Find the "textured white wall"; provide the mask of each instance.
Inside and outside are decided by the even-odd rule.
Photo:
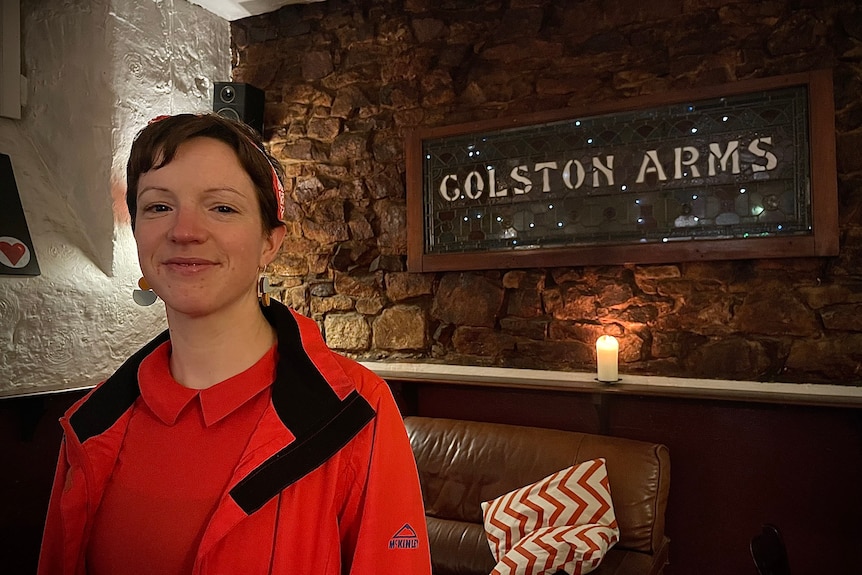
[[[165,328],[163,305],[140,308],[130,298],[140,273],[123,197],[125,162],[133,136],[148,119],[160,114],[211,109],[212,82],[230,79],[230,43],[228,22],[184,0],[21,0],[24,73],[29,79],[28,101],[20,121],[0,118],[0,152],[10,155],[41,273],[40,277],[0,276],[0,396],[92,385],[104,378],[144,342]]]

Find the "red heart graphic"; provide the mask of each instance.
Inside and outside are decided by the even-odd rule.
[[[9,260],[13,266],[17,264],[19,260],[23,257],[26,251],[26,248],[23,243],[19,243],[11,244],[5,241],[0,241],[0,250]]]

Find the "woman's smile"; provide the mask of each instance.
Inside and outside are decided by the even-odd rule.
[[[174,257],[164,261],[163,265],[171,271],[185,273],[191,273],[207,271],[212,269],[219,264],[215,261],[200,258]]]

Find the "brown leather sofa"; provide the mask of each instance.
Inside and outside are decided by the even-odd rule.
[[[484,530],[480,504],[580,462],[605,457],[616,517],[620,528],[620,541],[608,552],[599,568],[591,572],[597,575],[660,575],[668,561],[669,541],[664,532],[666,507],[670,480],[670,461],[667,446],[620,438],[539,428],[422,417],[406,417],[405,423],[419,471],[425,504],[434,575],[488,575],[495,564]]]

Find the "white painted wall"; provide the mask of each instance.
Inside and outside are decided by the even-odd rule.
[[[38,277],[0,276],[0,396],[94,385],[110,373],[130,354],[165,327],[163,307],[160,302],[149,308],[137,307],[130,298],[140,273],[124,202],[125,162],[133,136],[151,118],[160,114],[211,109],[212,82],[230,80],[229,22],[183,0],[21,0],[24,75],[29,79],[29,93],[21,120],[0,118],[0,152],[10,155],[41,273]]]

